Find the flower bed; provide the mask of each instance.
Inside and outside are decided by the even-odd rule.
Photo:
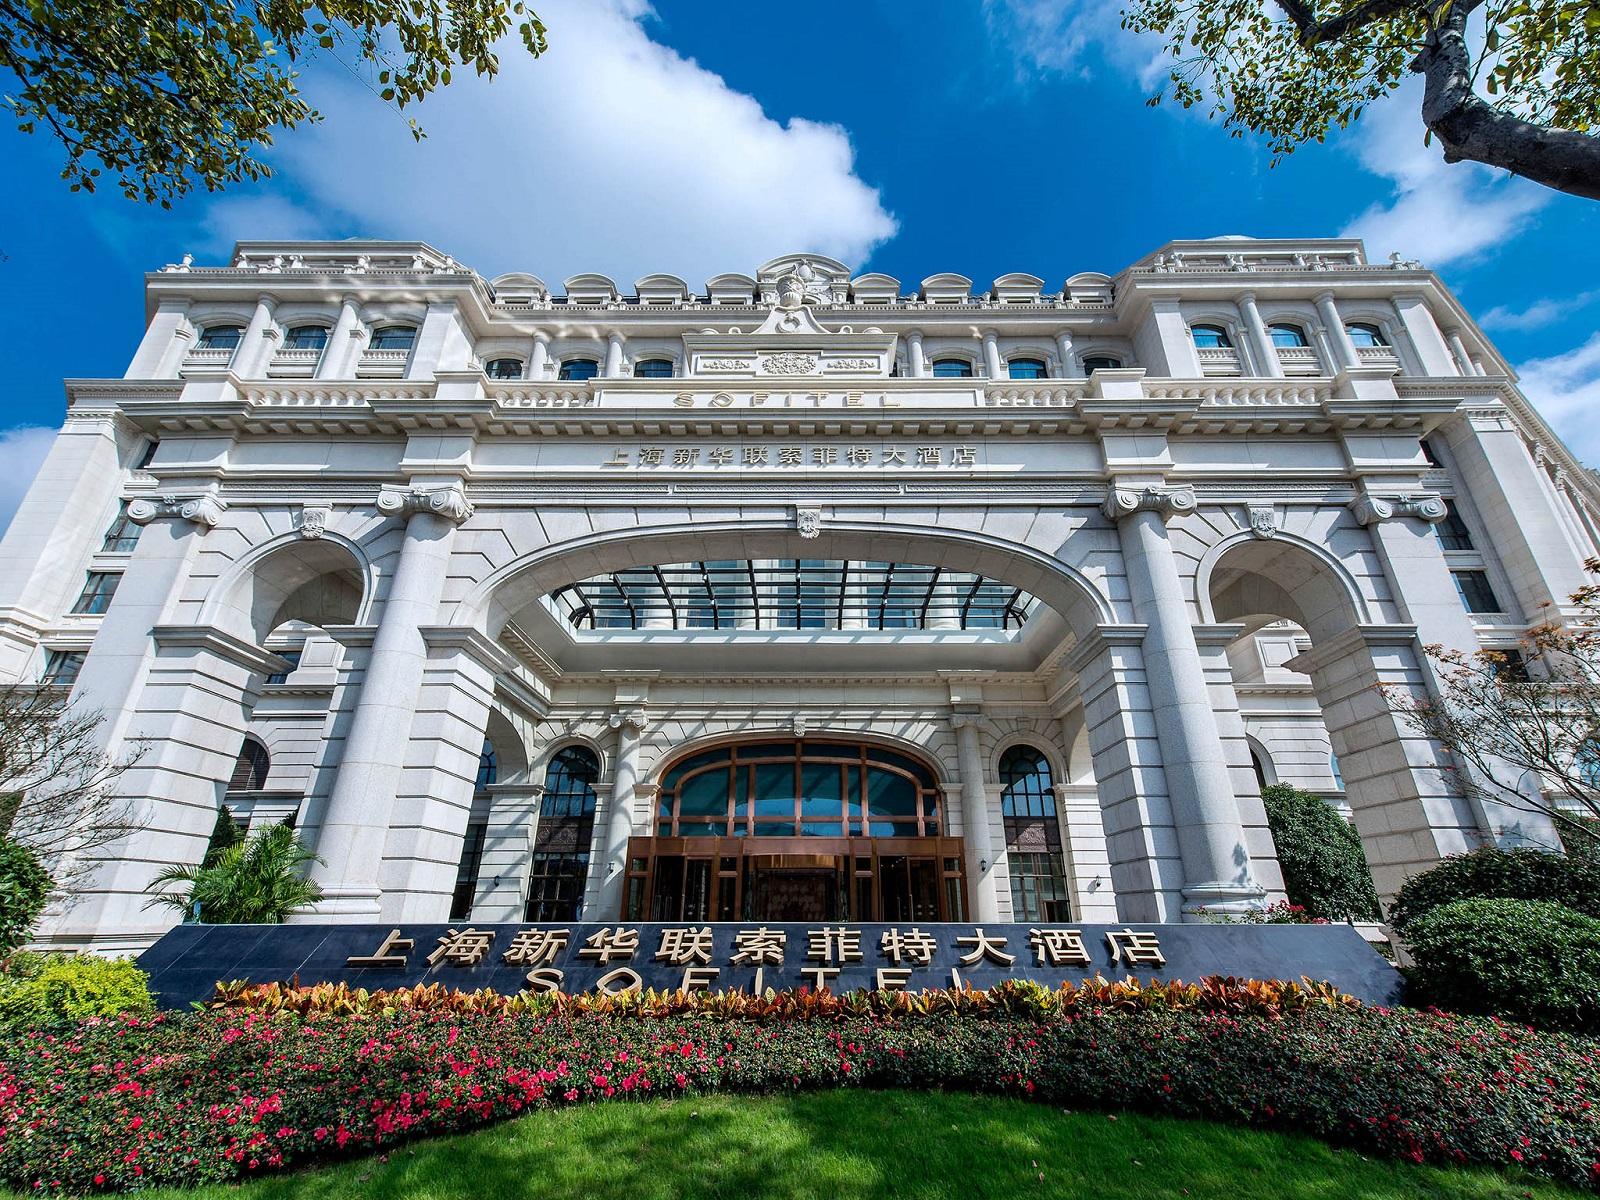
[[[1210,981],[1195,988],[1098,986],[1040,1000],[1043,989],[998,989],[981,1000],[943,992],[906,1001],[792,996],[765,1001],[647,997],[614,1003],[472,1004],[433,990],[402,997],[325,991],[315,1004],[268,1003],[261,993],[205,1013],[98,1021],[0,1044],[0,1178],[18,1188],[87,1191],[226,1179],[385,1147],[406,1138],[469,1128],[543,1106],[704,1091],[747,1092],[851,1086],[919,1087],[1018,1094],[1049,1103],[1185,1115],[1312,1134],[1369,1152],[1444,1163],[1521,1164],[1573,1182],[1600,1188],[1600,1041],[1430,1013],[1365,1009],[1313,989]]]

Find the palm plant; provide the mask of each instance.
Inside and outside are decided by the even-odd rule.
[[[204,924],[281,924],[292,911],[308,906],[321,899],[322,889],[305,875],[309,864],[321,861],[287,825],[275,825],[253,833],[239,843],[215,851],[197,866],[174,866],[164,869],[146,889],[155,893],[145,905],[164,904]]]

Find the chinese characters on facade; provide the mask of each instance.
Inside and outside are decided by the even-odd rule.
[[[741,469],[859,467],[885,466],[929,469],[977,467],[977,446],[911,445],[876,446],[856,444],[843,446],[749,445],[670,446],[642,444],[630,449],[618,448],[601,465],[611,468],[685,469],[729,467]]]

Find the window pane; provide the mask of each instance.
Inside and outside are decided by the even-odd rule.
[[[1271,340],[1276,347],[1306,347],[1308,343],[1302,330],[1296,326],[1284,324],[1276,324],[1270,327]]]
[[[563,380],[576,381],[590,380],[596,377],[598,373],[598,361],[591,359],[568,359],[561,364],[558,377]]]
[[[1376,326],[1364,323],[1354,323],[1347,326],[1346,331],[1355,347],[1379,347],[1387,345],[1381,332]]]
[[[786,763],[757,765],[754,770],[755,835],[760,836],[791,836],[796,832],[793,818],[794,804],[793,765]]]
[[[634,376],[640,378],[671,378],[673,374],[673,365],[670,360],[662,359],[645,359],[635,363],[634,370]]]
[[[1083,359],[1083,367],[1087,375],[1099,370],[1117,369],[1121,367],[1121,361],[1113,357],[1099,356],[1088,356]]]
[[[370,343],[370,348],[376,350],[410,350],[414,343],[416,331],[412,327],[400,326],[390,326],[375,330]]]
[[[1191,331],[1194,344],[1198,348],[1231,348],[1231,343],[1225,330],[1220,327],[1211,325],[1194,325]]]
[[[485,372],[490,379],[504,380],[513,380],[522,378],[523,365],[520,359],[503,357],[490,360],[486,365]]]
[[[236,350],[243,335],[243,328],[238,326],[222,325],[205,328],[199,339],[198,347],[202,349],[223,350]]]
[[[106,531],[101,552],[129,553],[136,547],[142,529],[127,516],[127,501],[122,501],[116,517]]]
[[[40,682],[46,685],[68,688],[74,683],[86,659],[86,652],[47,650],[45,665]]]
[[[1470,551],[1475,548],[1468,528],[1461,516],[1454,501],[1446,500],[1446,517],[1434,526],[1442,548],[1448,551]]]
[[[1467,611],[1473,613],[1499,613],[1501,608],[1485,572],[1475,570],[1451,572],[1458,592]]]
[[[323,350],[328,340],[328,328],[318,325],[306,325],[290,329],[285,341],[285,348],[296,350]]]
[[[973,374],[973,367],[969,361],[962,359],[938,359],[933,362],[932,367],[934,378],[971,378]]]
[[[107,611],[121,578],[121,573],[90,572],[87,576],[85,585],[71,611],[76,614],[102,614]]]
[[[1046,377],[1046,365],[1043,361],[1032,359],[1011,359],[1008,364],[1008,373],[1010,378],[1016,380],[1038,380]]]

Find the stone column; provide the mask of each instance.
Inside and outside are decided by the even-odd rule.
[[[1453,327],[1443,332],[1460,375],[1480,374],[1483,372],[1475,369],[1474,364],[1465,346],[1459,329]]]
[[[920,331],[910,331],[905,335],[908,357],[908,369],[912,378],[927,378],[927,364],[924,353],[923,344],[923,337]]]
[[[1201,907],[1216,911],[1238,911],[1254,906],[1264,894],[1253,876],[1229,768],[1219,736],[1192,625],[1165,525],[1167,514],[1190,511],[1196,506],[1192,490],[1147,487],[1141,491],[1113,486],[1105,506],[1108,517],[1116,521],[1136,619],[1148,626],[1143,648],[1151,699],[1184,870],[1184,909],[1188,914]]]
[[[1447,376],[1471,373],[1470,367],[1459,367],[1454,363],[1436,322],[1425,298],[1420,294],[1395,295],[1392,302],[1396,313],[1411,342],[1422,373],[1429,376]]]
[[[974,909],[973,918],[981,924],[1000,920],[995,877],[996,857],[992,841],[987,791],[984,782],[984,765],[979,740],[980,713],[962,706],[951,719],[956,738],[961,797],[963,832],[965,837],[969,894]]]
[[[1064,844],[1065,862],[1074,921],[1114,923],[1118,918],[1115,891],[1111,884],[1111,869],[1099,798],[1094,784],[1057,784],[1054,789],[1059,825]]]
[[[996,330],[986,330],[982,336],[983,355],[986,373],[989,378],[995,380],[1005,379],[1006,375],[999,351]]]
[[[262,295],[259,300],[243,335],[231,366],[234,375],[246,380],[257,379],[265,375],[266,366],[273,355],[279,334],[273,320],[277,300],[269,295]]]
[[[527,379],[535,381],[542,380],[546,377],[550,360],[549,351],[550,337],[544,330],[534,332],[527,374]]]
[[[1252,348],[1260,369],[1265,376],[1282,379],[1284,373],[1276,351],[1260,313],[1253,292],[1244,292],[1237,299],[1245,328],[1251,340]]]
[[[602,373],[603,378],[618,378],[622,376],[624,342],[620,334],[613,332],[608,337]]]
[[[1342,319],[1337,310],[1332,292],[1323,291],[1313,298],[1321,321],[1325,328],[1327,339],[1335,357],[1334,368],[1335,374],[1339,369],[1360,366],[1359,356]]]
[[[1065,378],[1083,378],[1083,370],[1075,355],[1072,335],[1064,330],[1056,335],[1056,343],[1060,364],[1061,375]]]
[[[345,740],[344,755],[332,788],[317,849],[325,864],[315,872],[326,893],[318,912],[325,918],[350,921],[372,920],[379,916],[379,876],[390,819],[403,768],[426,655],[421,628],[434,622],[442,595],[455,528],[471,515],[472,508],[460,484],[426,489],[382,491],[376,504],[381,513],[406,518],[404,542],[367,664],[365,676]]]
[[[159,303],[125,375],[129,379],[173,378],[188,351],[194,332],[186,316],[190,303],[187,299],[167,298]]]
[[[638,781],[639,755],[644,730],[648,727],[648,719],[642,707],[613,713],[608,719],[610,726],[618,731],[608,817],[606,823],[605,852],[603,860],[591,865],[591,873],[600,872],[594,909],[589,917],[596,920],[613,920],[620,913],[629,839],[636,834],[634,814]]]
[[[330,334],[328,344],[315,370],[315,379],[336,379],[353,378],[365,335],[353,296],[342,297],[340,313]]]

